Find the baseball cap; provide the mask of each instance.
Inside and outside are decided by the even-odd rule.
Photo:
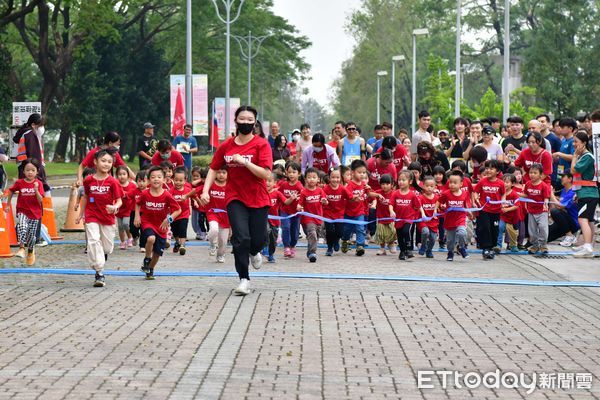
[[[144,129],[153,128],[156,126],[152,124],[153,123],[147,122],[145,124],[144,122],[144,126],[143,124]]]
[[[495,135],[496,133],[495,129],[493,127],[489,126],[485,126],[482,130],[482,134],[485,135]]]

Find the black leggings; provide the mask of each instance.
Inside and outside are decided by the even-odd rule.
[[[334,247],[335,244],[339,244],[339,240],[341,239],[343,233],[344,225],[343,223],[331,223],[325,222],[326,239],[327,245],[330,250]]]
[[[396,229],[399,247],[401,252],[405,252],[409,250],[409,246],[411,245],[411,235],[410,237],[411,229],[411,224],[406,223],[400,228]]]
[[[484,250],[489,250],[497,245],[499,230],[499,214],[489,213],[481,210],[477,219],[476,230],[477,238],[480,248]]]
[[[235,266],[240,279],[249,279],[249,273],[248,271],[250,255],[255,255],[262,250],[267,240],[268,206],[260,208],[250,208],[237,199],[229,203],[227,207],[228,216],[232,230],[232,236],[231,240],[235,261]]]
[[[549,226],[548,242],[551,242],[563,236],[568,232],[575,234],[578,230],[573,220],[569,214],[566,210],[560,210],[555,208],[550,211],[553,220],[553,224]]]

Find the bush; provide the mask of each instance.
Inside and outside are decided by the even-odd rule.
[[[200,156],[193,156],[192,159],[192,166],[208,167],[210,164],[212,160],[212,155],[202,155]]]

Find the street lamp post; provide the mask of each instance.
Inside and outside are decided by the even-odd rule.
[[[415,132],[416,114],[416,37],[419,35],[426,35],[429,33],[427,28],[423,28],[421,29],[417,29],[413,30],[413,60],[412,83],[412,117],[411,115],[412,121],[411,125],[412,127],[412,134],[416,133]]]
[[[380,116],[380,78],[383,76],[387,76],[387,71],[378,71],[377,74],[377,124],[380,124],[381,121]]]
[[[503,72],[502,92],[503,106],[503,123],[505,123],[510,114],[510,104],[509,97],[510,91],[509,84],[510,62],[510,0],[505,0],[504,3],[505,12],[504,19],[504,37]]]
[[[193,108],[192,101],[193,99],[192,92],[192,25],[191,0],[186,0],[186,73],[185,77],[186,99],[186,104],[185,115],[187,124],[192,124]]]
[[[258,52],[263,41],[271,35],[271,34],[266,35],[257,37],[258,36],[252,36],[251,31],[249,31],[248,36],[231,35],[239,44],[243,59],[247,60],[248,64],[248,97],[247,104],[251,106],[251,75],[252,61],[258,54]]]
[[[403,61],[405,60],[405,56],[403,55],[392,56],[392,107],[391,116],[392,132],[394,132],[395,120],[395,66],[396,62]]]
[[[222,0],[222,2],[225,7],[225,17],[222,16],[217,3],[217,0],[212,0],[218,17],[222,22],[226,24],[226,73],[225,71],[226,79],[226,89],[225,98],[226,102],[225,107],[225,135],[229,137],[230,131],[230,35],[231,37],[230,31],[231,25],[238,19],[245,0],[241,0],[234,18],[231,18],[232,10],[235,0]]]
[[[456,69],[457,73],[455,79],[455,118],[458,118],[460,115],[460,103],[462,96],[459,91],[461,84],[461,55],[460,51],[461,47],[461,20],[462,4],[461,0],[457,0],[457,5],[456,40]]]

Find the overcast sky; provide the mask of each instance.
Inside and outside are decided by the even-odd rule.
[[[285,18],[312,42],[312,46],[301,54],[312,68],[308,76],[313,78],[304,84],[309,90],[309,96],[315,99],[322,105],[327,106],[329,102],[329,94],[333,81],[339,76],[342,62],[350,57],[355,41],[344,30],[345,22],[349,17],[352,11],[360,6],[361,0],[274,0],[274,13]]]

